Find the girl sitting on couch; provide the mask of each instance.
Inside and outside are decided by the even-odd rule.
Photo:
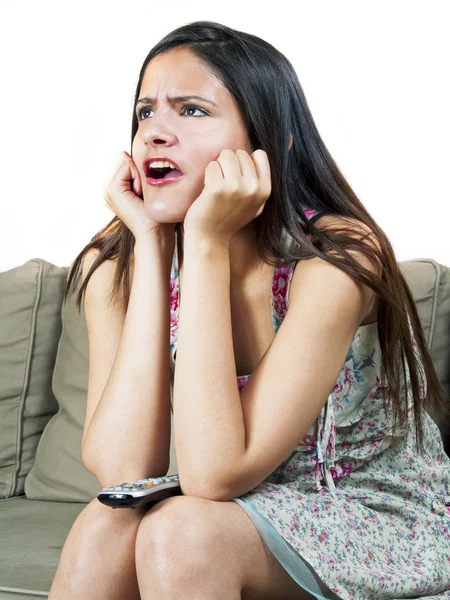
[[[294,69],[285,56],[263,39],[213,22],[194,22],[169,33],[147,54],[139,75],[132,118],[131,153],[119,152],[104,190],[104,201],[117,216],[79,253],[68,282],[66,297],[82,269],[78,309],[84,296],[90,348],[89,388],[82,448],[83,461],[104,487],[168,473],[171,418],[182,494],[145,509],[114,511],[94,499],[77,518],[66,541],[50,593],[50,600],[184,598],[335,598],[364,600],[450,596],[450,543],[449,458],[445,455],[439,430],[426,410],[442,415],[447,398],[436,373],[413,300],[388,239],[347,182],[320,137]]]

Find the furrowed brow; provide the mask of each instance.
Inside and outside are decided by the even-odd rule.
[[[217,104],[212,101],[199,96],[193,95],[189,95],[187,96],[178,96],[169,98],[169,101],[174,104],[178,104],[190,101],[191,100],[198,100],[212,105],[217,108]],[[137,100],[136,106],[143,104],[152,104],[156,103],[156,98],[144,97]]]

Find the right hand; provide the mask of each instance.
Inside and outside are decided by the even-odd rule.
[[[136,240],[154,235],[160,236],[174,244],[175,238],[175,223],[160,223],[152,220],[147,214],[142,197],[142,184],[139,172],[133,159],[126,151],[121,151],[116,156],[112,164],[108,178],[103,187],[102,192],[105,205],[117,215],[133,234]]]

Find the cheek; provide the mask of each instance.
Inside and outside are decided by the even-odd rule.
[[[218,160],[221,151],[225,149],[230,149],[234,151],[238,149],[246,150],[250,155],[253,151],[250,145],[245,132],[238,130],[236,131],[228,131],[224,136],[223,131],[221,136],[218,135],[210,138],[211,142],[210,145],[202,148],[201,157],[202,165],[203,163],[205,169],[209,162]]]
[[[213,147],[207,147],[203,146],[202,149],[195,152],[195,161],[191,164],[190,171],[192,175],[192,180],[196,184],[204,186],[205,170],[211,162],[217,160],[222,149],[223,148],[216,148],[216,142]]]
[[[133,160],[136,160],[136,156],[140,155],[139,154],[139,144],[137,139],[139,135],[135,135],[135,136],[132,143],[131,150],[131,155],[133,158]]]
[[[142,167],[145,156],[143,155],[142,150],[139,150],[138,146],[133,143],[131,150],[131,157],[136,166],[137,169],[141,178],[141,179],[145,179],[145,175]]]

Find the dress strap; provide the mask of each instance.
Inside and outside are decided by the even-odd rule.
[[[308,219],[310,224],[311,222],[312,224],[317,220],[319,219],[327,213],[322,212],[318,212],[310,218]]]

